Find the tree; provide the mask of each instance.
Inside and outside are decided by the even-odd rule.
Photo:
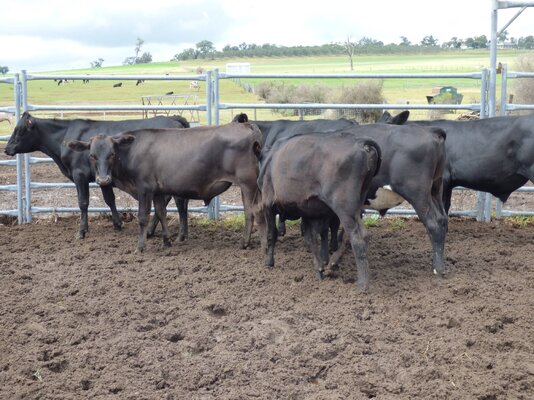
[[[425,47],[433,47],[437,46],[438,40],[433,37],[432,35],[428,35],[423,38],[421,42],[421,45]]]
[[[352,71],[354,70],[353,63],[353,58],[356,48],[356,43],[352,42],[350,37],[349,35],[344,43],[344,47],[345,51],[349,58],[350,62],[350,70]]]
[[[518,46],[519,48],[530,49],[534,49],[534,36],[530,35],[528,36],[519,38],[518,41]]]
[[[138,55],[140,52],[141,48],[144,43],[144,40],[138,37],[137,40],[136,45],[134,50],[135,52],[135,57],[137,60]]]
[[[94,61],[90,63],[92,69],[93,68],[101,68],[104,61],[104,59],[100,58],[99,59]]]
[[[145,52],[142,56],[137,58],[136,61],[137,64],[149,63],[152,61],[152,57],[150,53],[149,52]]]
[[[404,36],[400,36],[401,42],[399,45],[402,46],[410,46],[411,44],[411,42],[407,39],[408,38]]]
[[[135,49],[134,47],[135,56],[127,57],[123,62],[124,65],[131,65],[136,64],[149,63],[152,61],[152,57],[150,53],[149,52],[145,52],[141,57],[138,56],[141,50],[142,45],[144,44],[144,40],[138,37],[137,39]]]
[[[0,73],[3,75],[7,74],[9,72],[9,68],[6,66],[0,66]]]
[[[487,48],[488,46],[488,41],[486,36],[482,34],[482,36],[473,37],[471,38],[467,38],[465,41],[465,45],[470,48],[476,49],[481,48]]]
[[[505,43],[507,41],[509,33],[506,30],[502,32],[498,35],[498,42]]]
[[[198,55],[202,57],[203,58],[207,58],[211,55],[212,59],[216,51],[214,45],[211,41],[207,40],[202,40],[196,44],[197,52],[198,50]]]
[[[198,51],[193,48],[188,48],[179,53],[174,56],[173,60],[182,60],[197,59],[198,57]]]
[[[463,44],[463,40],[456,37],[452,37],[448,42],[444,42],[443,45],[443,47],[449,48],[453,48],[457,49],[461,48],[462,44]]]

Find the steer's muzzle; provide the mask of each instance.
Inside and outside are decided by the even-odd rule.
[[[107,176],[97,176],[95,180],[98,185],[102,186],[106,186],[110,184],[111,184],[112,179],[111,178],[108,174]]]
[[[13,146],[11,146],[7,145],[4,151],[6,155],[10,156],[14,156],[16,153]]]

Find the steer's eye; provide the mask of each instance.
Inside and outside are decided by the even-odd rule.
[[[96,156],[94,154],[90,154],[89,156],[91,160],[96,160]]]

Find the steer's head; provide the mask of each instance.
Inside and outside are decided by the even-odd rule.
[[[26,153],[34,151],[38,149],[39,135],[37,131],[35,120],[28,112],[24,112],[21,118],[15,127],[13,132],[5,148],[5,153],[10,156],[21,153]]]
[[[95,176],[96,183],[101,186],[105,186],[112,183],[112,168],[116,158],[116,147],[122,145],[131,143],[135,140],[134,136],[127,134],[123,134],[113,137],[100,134],[91,138],[89,142],[74,140],[65,143],[71,150],[81,152],[89,150],[89,157]]]

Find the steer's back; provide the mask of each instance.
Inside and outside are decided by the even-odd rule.
[[[233,183],[247,176],[257,177],[257,161],[253,151],[254,142],[261,146],[261,133],[254,125],[246,123],[233,123],[216,127],[200,127],[185,129],[150,129],[128,132],[136,138],[131,145],[120,149],[118,155],[120,162],[115,166],[114,179],[152,186],[154,191],[176,194],[191,198],[203,198],[203,193],[210,191],[210,185],[223,181]],[[181,188],[189,188],[187,194]]]

